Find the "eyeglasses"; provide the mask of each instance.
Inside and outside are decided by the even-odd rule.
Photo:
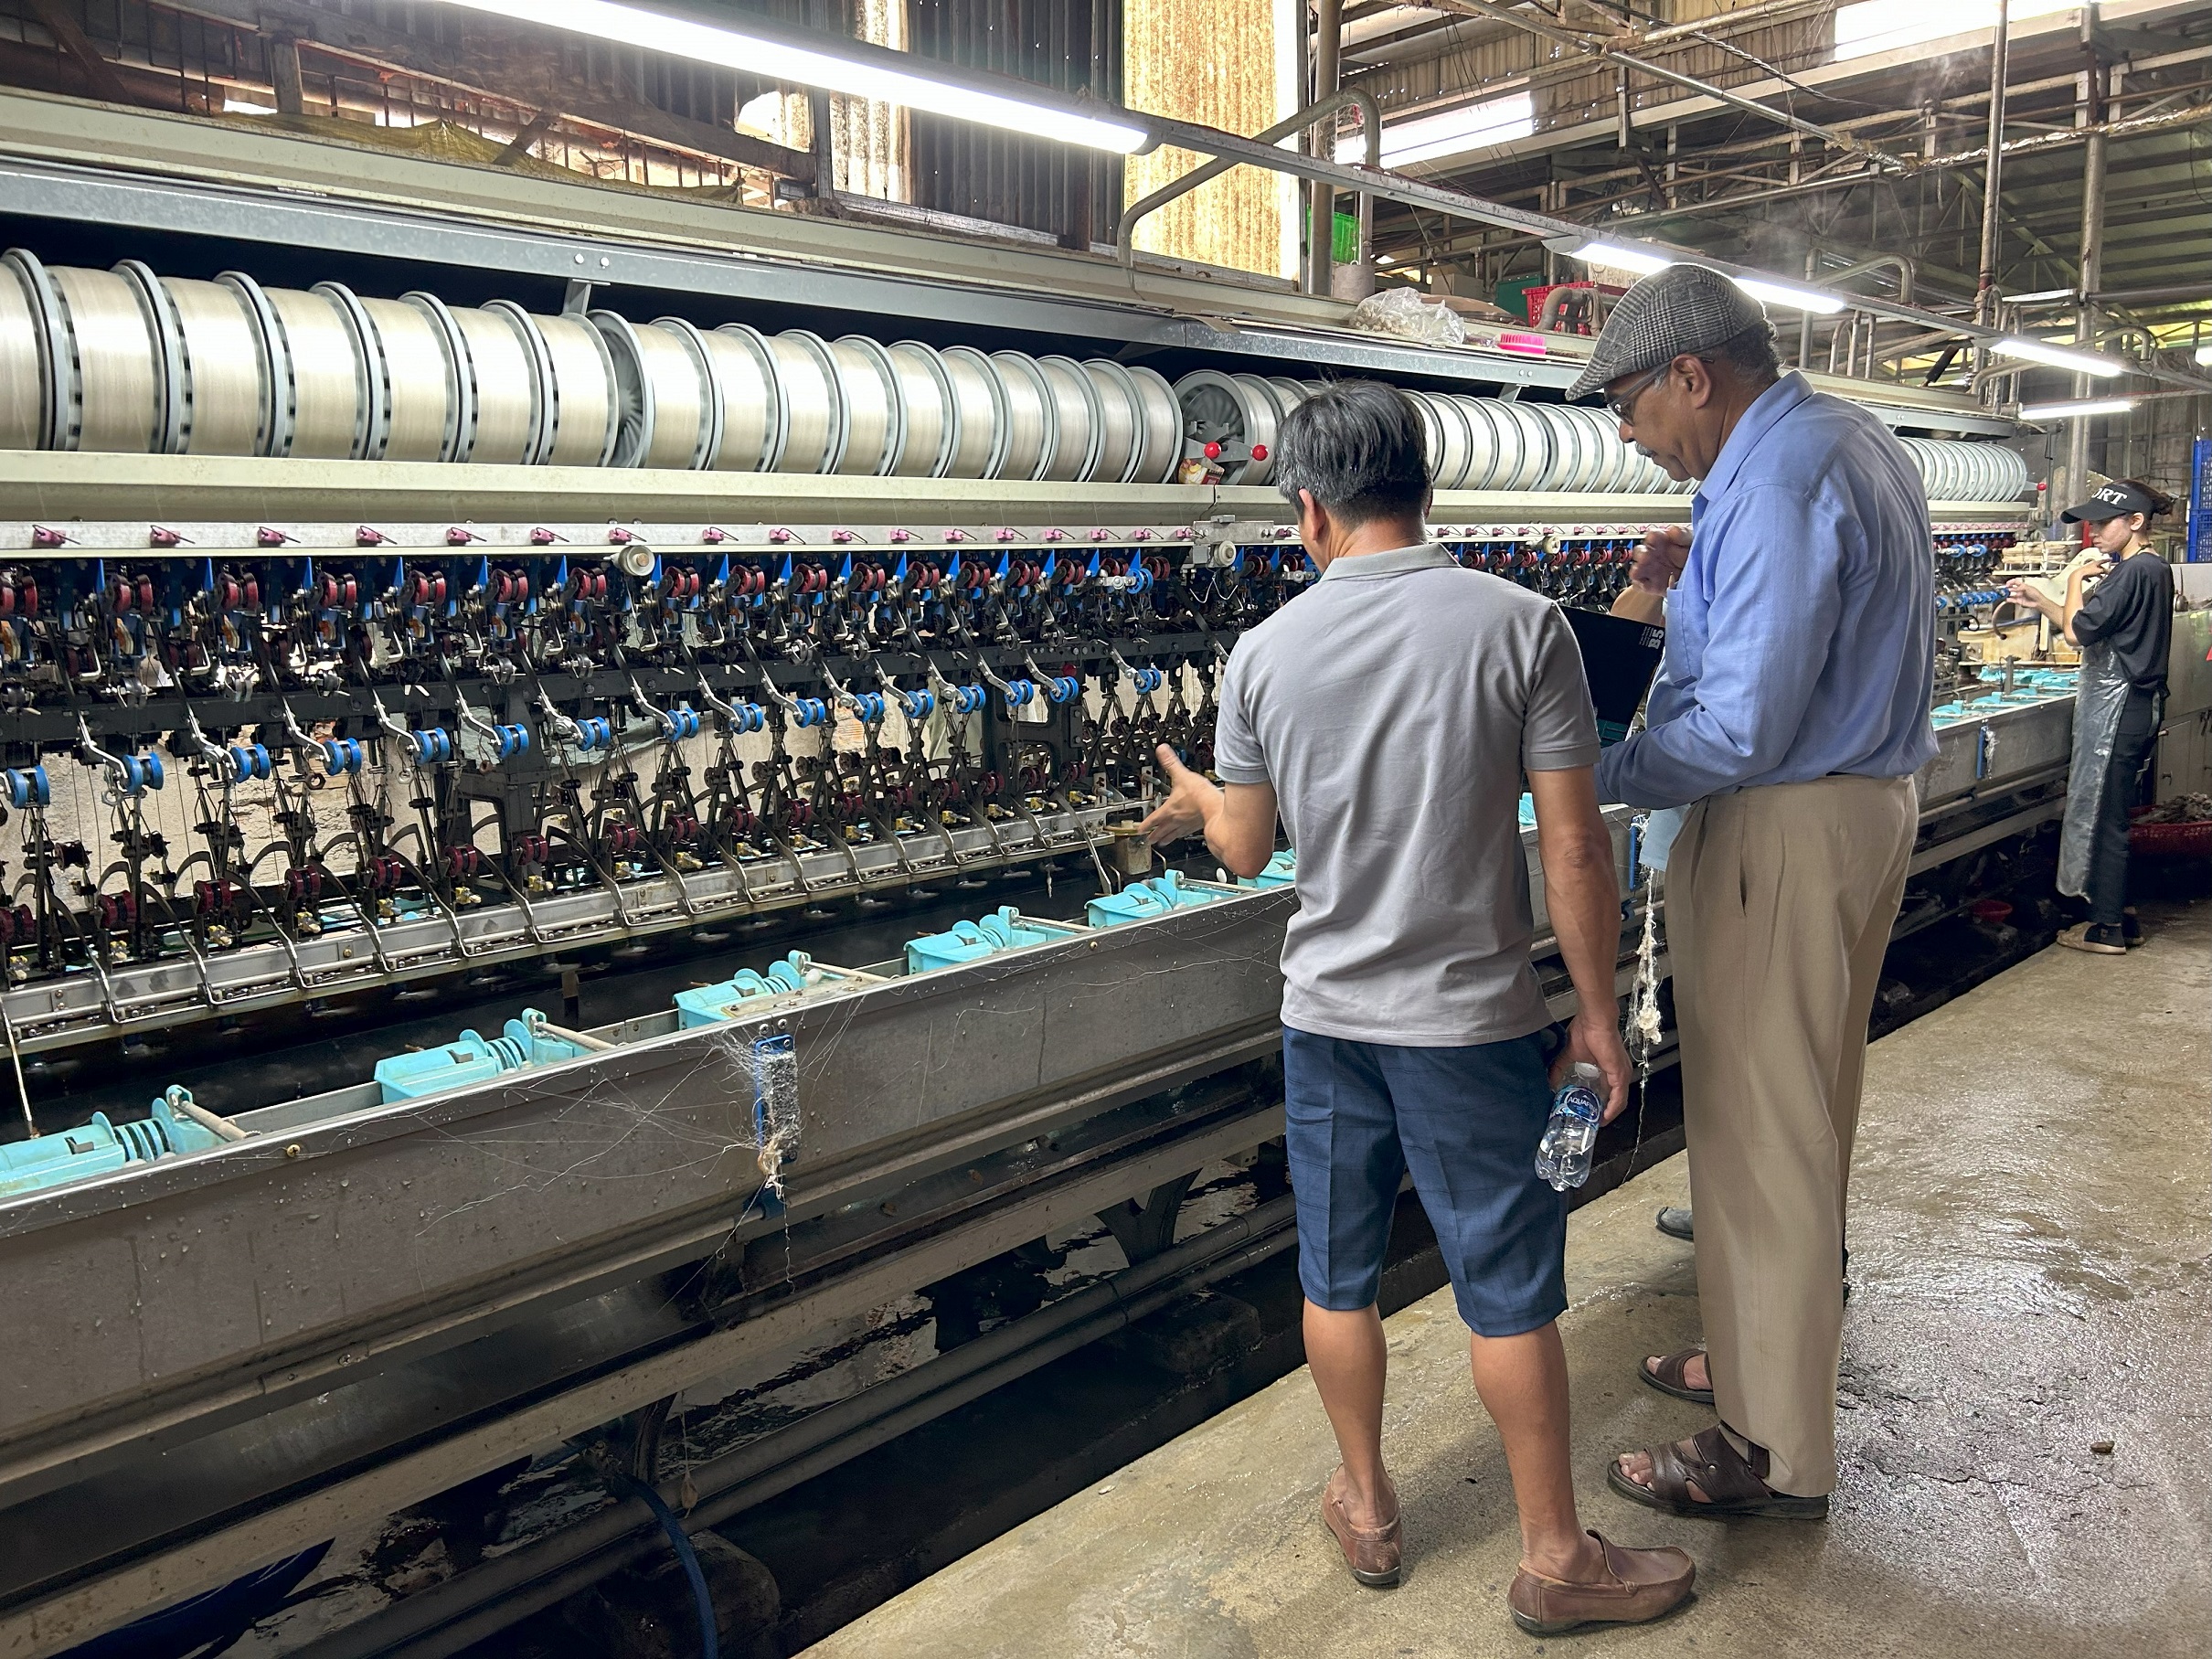
[[[1607,396],[1604,405],[1619,422],[1633,426],[1633,410],[1642,395],[1661,380],[1672,367],[1671,358],[1622,393]]]

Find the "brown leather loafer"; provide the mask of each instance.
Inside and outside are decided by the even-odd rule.
[[[1402,1515],[1394,1517],[1386,1526],[1369,1530],[1353,1526],[1346,1515],[1336,1476],[1332,1477],[1323,1494],[1322,1518],[1337,1543],[1356,1582],[1372,1589],[1394,1588],[1400,1582],[1402,1557]]]
[[[1590,1624],[1644,1622],[1656,1619],[1675,1609],[1691,1594],[1696,1569],[1687,1554],[1676,1547],[1633,1548],[1616,1546],[1592,1531],[1602,1550],[1606,1577],[1590,1583],[1569,1583],[1521,1569],[1509,1587],[1508,1601],[1515,1624],[1533,1636],[1551,1636]]]

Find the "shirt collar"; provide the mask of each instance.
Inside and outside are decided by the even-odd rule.
[[[1456,560],[1440,544],[1430,543],[1334,559],[1322,574],[1322,580],[1348,579],[1389,576],[1424,569],[1457,568]]]
[[[1813,388],[1803,376],[1792,369],[1785,372],[1746,409],[1728,437],[1713,466],[1696,492],[1699,495],[1715,500],[1728,491],[1755,450],[1775,426],[1813,395]]]

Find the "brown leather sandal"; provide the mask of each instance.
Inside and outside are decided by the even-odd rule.
[[[1694,1347],[1663,1357],[1655,1367],[1641,1359],[1638,1364],[1638,1374],[1648,1386],[1671,1397],[1709,1407],[1715,1405],[1715,1393],[1709,1387],[1700,1389],[1687,1385],[1686,1378],[1687,1364],[1691,1359],[1704,1356],[1705,1349]]]
[[[1810,1497],[1777,1493],[1767,1485],[1763,1473],[1769,1460],[1764,1449],[1755,1447],[1750,1462],[1739,1456],[1717,1425],[1693,1437],[1688,1443],[1693,1456],[1687,1459],[1672,1441],[1649,1449],[1653,1484],[1648,1488],[1627,1476],[1616,1457],[1607,1463],[1607,1484],[1619,1494],[1645,1506],[1684,1517],[1817,1519],[1825,1518],[1830,1504],[1826,1494]],[[1698,1501],[1688,1490],[1693,1481],[1709,1501]]]

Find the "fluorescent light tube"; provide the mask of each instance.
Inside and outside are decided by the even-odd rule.
[[[2137,399],[2122,398],[2107,399],[2071,400],[2041,405],[2023,406],[2019,411],[2020,418],[2028,420],[2068,419],[2128,412],[2136,407]]]
[[[1819,291],[1749,277],[1731,278],[1739,289],[1766,304],[1823,314],[1832,314],[1844,310],[1846,303],[1843,298]]]
[[[2194,355],[2195,360],[2198,365],[2212,366],[2212,344],[2196,346]]]
[[[1449,155],[1466,154],[1531,135],[1534,131],[1532,95],[1524,93],[1385,123],[1380,135],[1380,165],[1393,169]],[[1358,165],[1365,161],[1364,134],[1349,134],[1336,139],[1335,158],[1342,165]]]
[[[1042,100],[1034,101],[960,84],[950,68],[916,56],[911,71],[880,61],[887,56],[909,57],[876,50],[845,55],[833,48],[843,44],[824,37],[824,50],[795,43],[776,32],[718,25],[609,0],[448,0],[449,4],[531,25],[551,27],[741,71],[766,80],[809,86],[1072,144],[1125,154],[1139,152],[1154,142],[1148,130],[1133,122],[1085,114]]]
[[[1677,261],[1671,257],[1654,251],[1601,241],[1587,241],[1576,249],[1572,256],[1586,262],[1647,274],[1667,268]]]
[[[2129,365],[2102,356],[2069,349],[2028,337],[2012,336],[1996,340],[1989,348],[1997,355],[2032,361],[2095,377],[2107,378],[2127,373]]]

